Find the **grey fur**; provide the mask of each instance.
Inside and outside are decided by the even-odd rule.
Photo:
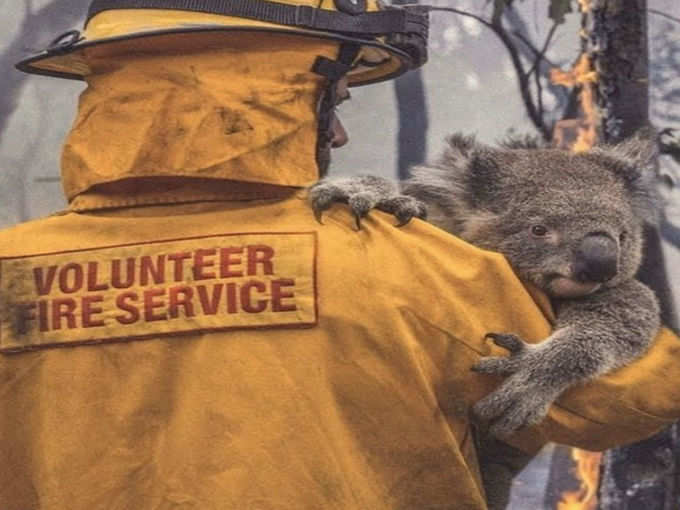
[[[334,203],[347,203],[355,216],[357,228],[360,228],[361,219],[365,217],[371,209],[378,209],[395,215],[399,221],[398,226],[402,226],[410,221],[414,217],[424,219],[427,213],[425,204],[414,198],[401,193],[396,183],[379,177],[371,176],[360,176],[356,177],[327,179],[322,181],[310,189],[310,196],[316,218],[321,223],[322,213]]]
[[[596,148],[580,155],[549,148],[524,148],[515,143],[497,149],[476,142],[474,137],[457,134],[448,137],[448,146],[438,163],[414,168],[412,178],[402,183],[401,192],[392,181],[376,177],[365,177],[323,180],[310,190],[310,200],[318,218],[332,202],[348,202],[359,219],[373,207],[395,214],[402,223],[415,216],[423,217],[422,203],[426,207],[429,221],[477,246],[503,253],[521,278],[536,285],[550,296],[557,316],[554,332],[543,343],[531,345],[512,334],[490,333],[490,338],[510,352],[508,357],[486,357],[473,368],[478,372],[508,376],[501,386],[474,406],[474,415],[489,423],[489,432],[503,438],[520,428],[541,422],[552,403],[565,389],[626,365],[646,352],[660,325],[658,303],[652,291],[634,278],[641,261],[643,224],[657,222],[659,212],[652,161],[657,143],[645,133],[617,146]]]

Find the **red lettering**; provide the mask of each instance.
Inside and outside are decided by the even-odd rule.
[[[163,254],[156,257],[156,264],[154,265],[151,256],[142,256],[140,260],[140,285],[143,286],[149,285],[150,277],[154,284],[160,284],[165,283],[165,259]]]
[[[183,286],[177,286],[169,289],[169,314],[171,318],[177,318],[179,315],[179,308],[181,305],[184,309],[184,317],[191,317],[195,316],[192,300],[193,296],[193,290],[191,287]]]
[[[19,335],[25,335],[29,330],[28,322],[31,321],[36,320],[37,317],[35,313],[37,305],[36,301],[27,303],[18,303],[16,306],[16,333]]]
[[[210,299],[205,285],[199,285],[196,287],[202,310],[205,315],[216,315],[219,304],[221,299],[222,291],[224,284],[218,283],[212,287],[212,298]]]
[[[257,274],[257,265],[261,263],[264,275],[273,275],[273,266],[272,259],[275,255],[273,248],[265,245],[250,245],[247,247],[248,253],[248,275],[253,276]]]
[[[297,310],[297,307],[295,303],[282,303],[282,300],[288,298],[294,298],[295,296],[294,292],[281,290],[286,287],[295,287],[295,279],[279,279],[271,281],[271,289],[272,311],[275,312],[284,312]]]
[[[83,285],[84,273],[83,268],[80,264],[74,263],[69,263],[60,269],[58,279],[59,277],[59,285],[61,292],[68,294],[75,293],[82,289]]]
[[[51,291],[51,289],[56,273],[57,267],[58,266],[54,265],[47,268],[47,273],[46,278],[43,274],[43,267],[37,267],[33,269],[35,283],[37,291],[40,296],[48,295]]]
[[[183,253],[169,254],[166,258],[174,263],[174,282],[180,282],[184,280],[184,260],[191,258],[191,254],[186,252],[181,252]]]
[[[243,247],[228,247],[220,249],[220,278],[239,277],[243,276],[243,271],[241,270],[231,269],[231,266],[240,265],[242,261],[240,256],[234,257],[232,259],[232,255],[239,255],[243,253]]]
[[[216,274],[213,272],[204,272],[204,269],[208,267],[212,267],[216,264],[214,260],[206,260],[206,257],[211,257],[216,255],[216,249],[199,249],[195,252],[194,261],[194,269],[193,267],[194,280],[199,280],[212,279],[216,278]]]
[[[138,302],[138,295],[134,292],[126,292],[117,296],[116,301],[116,306],[121,310],[128,313],[125,315],[117,315],[115,318],[118,322],[124,325],[128,325],[137,322],[140,318],[140,313],[137,307],[129,302],[131,301]]]
[[[235,283],[229,283],[226,285],[227,301],[227,311],[230,315],[238,312],[237,305],[238,305],[237,296],[237,288]]]
[[[48,317],[49,319],[48,308],[48,300],[40,300],[38,304],[39,308],[39,315],[38,313],[40,328],[40,332],[46,332],[49,330]]]
[[[159,288],[145,290],[143,294],[144,310],[144,315],[145,321],[149,322],[162,320],[166,320],[167,316],[165,313],[155,314],[154,310],[165,305],[164,301],[155,299],[156,298],[165,295],[165,289]]]
[[[83,328],[100,327],[105,325],[104,319],[94,319],[92,315],[101,314],[104,309],[100,306],[93,306],[94,303],[99,303],[103,302],[104,298],[102,295],[95,295],[93,296],[87,296],[83,297],[81,302],[82,308],[82,322]]]
[[[121,276],[121,259],[114,259],[112,262],[112,271],[111,284],[114,288],[121,289],[129,288],[134,284],[135,262],[134,258],[131,257],[126,259],[126,276],[124,282]]]
[[[52,301],[52,330],[60,330],[62,327],[62,319],[66,319],[66,324],[69,329],[73,329],[77,328],[75,312],[77,305],[75,300],[71,298],[57,298]]]
[[[98,283],[98,262],[88,262],[87,267],[87,290],[91,292],[98,291],[103,291],[108,289],[109,285],[106,283]]]
[[[260,293],[266,292],[266,286],[263,282],[250,280],[241,287],[240,298],[241,296],[241,305],[244,311],[248,313],[259,313],[265,310],[267,306],[267,300],[259,300],[253,305],[251,292],[254,288]]]

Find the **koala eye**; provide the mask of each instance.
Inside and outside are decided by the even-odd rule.
[[[533,225],[531,228],[531,234],[536,237],[543,237],[548,234],[548,230],[545,226],[541,225]]]

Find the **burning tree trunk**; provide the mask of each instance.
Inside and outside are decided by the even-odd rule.
[[[616,143],[633,134],[636,130],[649,124],[648,56],[647,37],[646,0],[580,0],[584,9],[587,51],[597,76],[597,102],[599,114],[599,133],[606,143]],[[644,508],[663,510],[678,507],[680,487],[676,484],[676,461],[678,450],[677,425],[648,440],[607,452],[602,462],[600,475],[599,506],[601,510],[620,510]],[[646,253],[638,277],[656,291],[661,303],[663,322],[670,326],[675,326],[674,308],[669,290],[658,231],[650,228],[646,233]]]
[[[580,90],[579,111],[575,118],[560,121],[555,125],[554,144],[577,151],[586,150],[599,140],[608,143],[618,143],[649,123],[649,99],[646,0],[579,0],[582,13],[583,55],[569,72],[554,71],[551,76],[553,82]],[[589,510],[597,507],[601,510],[620,510],[644,508],[666,510],[678,508],[680,504],[680,485],[677,478],[680,444],[677,425],[646,441],[609,451],[603,456],[599,472],[588,468],[599,461],[599,455],[574,449],[570,453],[575,466],[568,470],[580,480],[580,489],[575,491],[564,485],[564,470],[553,464],[553,469],[562,472],[561,477],[550,477],[554,485],[562,485],[558,491],[560,499],[551,500],[559,509]],[[669,289],[658,230],[649,228],[646,233],[646,250],[638,278],[655,290],[661,304],[663,323],[677,329],[672,297]],[[599,483],[599,491],[596,495],[591,488]]]
[[[631,135],[639,129],[649,125],[649,93],[646,0],[594,0],[585,14],[586,20],[588,55],[597,74],[597,101],[600,118],[599,131],[604,142],[617,143]],[[658,232],[651,229],[647,232],[646,252],[638,278],[654,289],[661,302],[663,323],[677,330],[677,322],[672,299],[667,282],[667,274],[662,254]]]

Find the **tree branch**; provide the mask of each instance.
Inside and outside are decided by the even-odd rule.
[[[497,24],[492,24],[491,28],[504,45],[509,54],[517,75],[520,92],[521,96],[529,117],[542,136],[546,140],[550,140],[551,136],[551,131],[545,124],[542,114],[542,110],[539,110],[531,94],[529,83],[529,77],[524,68],[518,49],[513,43],[510,36],[504,29],[500,20]]]
[[[559,24],[560,23],[554,22],[549,31],[542,47],[540,50],[535,47],[532,42],[525,37],[522,33],[516,30],[512,31],[512,35],[516,37],[525,44],[528,49],[535,55],[535,60],[533,66],[526,72],[530,74],[536,70],[542,60],[544,61],[553,67],[560,67],[545,56],[545,55]]]
[[[488,28],[493,29],[493,24],[481,17],[466,11],[460,10],[455,8],[447,7],[423,6],[428,12],[435,11],[440,11],[451,12],[467,17],[474,19]],[[418,4],[412,4],[415,5],[420,5]]]
[[[551,136],[551,131],[546,125],[542,116],[542,110],[538,109],[530,90],[529,83],[529,77],[524,68],[518,49],[514,44],[510,36],[504,28],[502,24],[502,19],[499,18],[494,22],[489,21],[477,15],[459,9],[448,7],[436,7],[428,6],[427,11],[440,11],[451,12],[474,19],[488,28],[497,36],[508,52],[517,76],[520,94],[528,115],[530,119],[545,140],[550,140]]]
[[[660,16],[680,24],[680,18],[675,17],[665,12],[650,8],[649,9],[648,7],[647,12]]]

